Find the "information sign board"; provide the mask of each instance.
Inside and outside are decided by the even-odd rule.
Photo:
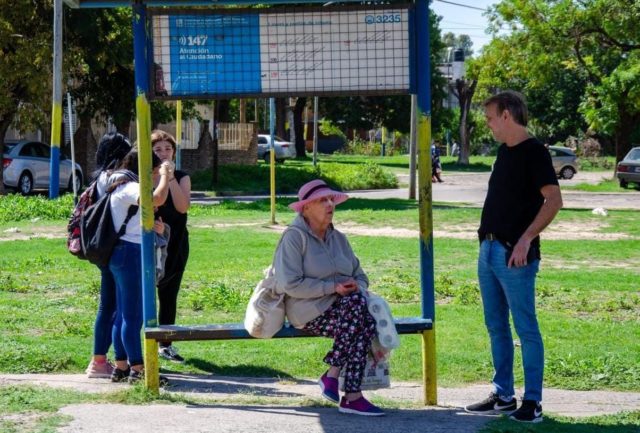
[[[411,42],[410,35],[411,9],[407,6],[390,8],[373,7],[341,9],[307,8],[300,12],[270,10],[264,11],[251,10],[198,13],[191,11],[158,11],[151,14],[152,23],[155,96],[173,98],[199,97],[256,96],[388,93],[408,93],[410,89],[410,72]]]

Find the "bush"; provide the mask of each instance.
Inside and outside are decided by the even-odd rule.
[[[374,189],[382,189],[397,188],[398,184],[396,176],[392,173],[384,169],[377,164],[372,162],[367,162],[364,164],[353,165],[339,164],[322,164],[322,177],[332,184],[343,190]]]
[[[359,164],[323,163],[315,167],[309,164],[298,165],[280,164],[276,171],[276,189],[278,194],[289,194],[296,193],[301,185],[314,179],[321,178],[333,187],[343,190],[366,189],[380,189],[397,188],[398,182],[394,174],[371,162]],[[38,218],[48,220],[65,220],[69,218],[74,207],[72,195],[67,194],[56,200],[51,200],[43,196],[24,197],[19,195],[9,195],[0,199],[0,223],[14,222]],[[270,183],[269,179],[270,171],[269,166],[260,164],[255,166],[237,165],[220,166],[219,181],[213,192],[220,195],[240,195],[269,194]],[[194,173],[191,177],[193,190],[211,190],[211,172],[206,170]]]
[[[67,219],[70,217],[74,207],[72,194],[66,194],[54,200],[49,199],[44,196],[33,196],[27,197],[16,194],[11,194],[0,198],[0,223],[5,223],[11,221],[30,220],[36,218],[51,220]]]

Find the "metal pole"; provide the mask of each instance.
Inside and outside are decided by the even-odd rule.
[[[72,191],[74,200],[74,204],[77,204],[78,200],[77,190],[76,186],[77,178],[76,180],[75,159],[74,132],[72,102],[70,93],[68,91],[67,95],[67,99],[69,126],[70,144],[71,150],[72,172]]]
[[[157,327],[155,291],[154,234],[152,230],[154,221],[152,191],[152,151],[150,139],[151,131],[151,115],[150,104],[147,98],[149,90],[149,73],[148,38],[146,22],[146,5],[135,2],[133,6],[134,66],[135,73],[136,127],[139,157],[140,203],[140,213],[142,232],[141,259],[142,269],[142,285],[143,319],[144,327]],[[158,389],[158,361],[157,344],[155,340],[145,339],[144,352],[145,374],[145,385],[156,393]]]
[[[181,153],[182,131],[182,101],[178,100],[176,104],[176,169],[181,170]]]
[[[410,150],[409,154],[410,156],[409,167],[410,171],[409,176],[409,193],[408,198],[412,200],[416,198],[416,158],[417,154],[416,147],[416,108],[417,100],[416,95],[412,94],[410,97],[411,101],[410,130]]]
[[[275,208],[276,204],[275,195],[275,148],[274,144],[275,140],[275,98],[269,98],[269,105],[270,127],[270,191],[271,213],[271,224],[276,224],[275,215]]]
[[[417,130],[419,205],[421,277],[422,305],[422,317],[432,319],[433,328],[423,334],[423,360],[424,366],[425,404],[437,405],[435,334],[436,319],[435,315],[434,262],[433,238],[431,166],[430,144],[431,140],[431,111],[429,45],[429,19],[428,0],[416,0],[415,18],[416,22],[417,88]]]
[[[58,197],[59,193],[59,185],[60,181],[59,176],[60,150],[62,115],[62,30],[62,0],[54,0],[53,37],[53,83],[51,127],[51,141],[50,164],[49,189],[49,198],[54,199]]]
[[[317,160],[318,138],[318,105],[319,99],[316,95],[314,98],[313,119],[313,166],[315,167],[317,164]]]

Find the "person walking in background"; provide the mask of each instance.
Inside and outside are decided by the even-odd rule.
[[[189,256],[189,237],[187,227],[187,212],[190,206],[191,183],[189,175],[185,171],[175,170],[169,178],[169,192],[166,202],[156,210],[156,214],[163,222],[169,225],[171,232],[167,249],[164,276],[157,282],[159,305],[158,324],[163,325],[170,325],[175,324],[177,309],[177,300],[183,275]],[[177,148],[175,138],[167,132],[160,130],[154,130],[151,135],[152,151],[163,161],[175,162]],[[164,358],[176,362],[183,362],[184,360],[170,341],[160,341],[159,346],[159,355]],[[160,176],[156,176],[153,181],[157,184]]]
[[[114,368],[107,358],[107,354],[112,344],[112,338],[120,339],[118,335],[112,337],[113,327],[117,312],[116,301],[116,287],[113,275],[107,266],[98,266],[101,274],[100,295],[99,303],[94,326],[93,356],[86,370],[88,378],[110,378]],[[126,137],[116,132],[105,134],[100,141],[96,155],[96,163],[97,169],[92,176],[96,183],[96,199],[102,197],[106,191],[109,177],[114,169],[119,166],[127,153],[131,150],[132,146]]]
[[[478,230],[480,245],[478,264],[478,275],[486,325],[489,332],[494,369],[493,384],[495,389],[486,400],[464,407],[468,413],[506,413],[512,420],[535,423],[542,421],[542,396],[544,361],[544,351],[535,308],[535,281],[540,259],[540,234],[562,208],[562,198],[550,155],[541,142],[527,133],[527,108],[523,95],[507,90],[484,101],[486,121],[496,140],[501,143],[491,176]],[[524,397],[519,409],[515,398],[513,366],[514,358],[514,346],[509,319],[509,312],[521,342],[524,373]]]
[[[361,387],[367,355],[376,332],[376,322],[369,312],[364,292],[368,289],[368,279],[344,234],[333,228],[332,221],[336,205],[348,200],[347,194],[332,190],[323,180],[314,180],[303,185],[298,192],[298,200],[289,206],[299,214],[291,225],[298,228],[285,231],[275,254],[274,264],[277,289],[285,293],[285,313],[291,324],[312,334],[334,338],[333,347],[323,359],[330,367],[319,379],[323,397],[339,405],[339,412],[370,416],[381,416],[385,413],[362,396]],[[340,400],[338,376],[344,369],[345,383],[345,394]]]
[[[436,142],[431,144],[431,152],[432,174],[432,182],[443,182],[441,177],[442,169],[440,158],[440,154],[439,143]]]
[[[117,232],[125,221],[131,207],[136,207],[135,212],[127,223],[125,232],[120,238],[113,251],[109,264],[109,268],[114,276],[116,285],[116,296],[118,311],[114,326],[114,335],[120,335],[121,339],[114,339],[114,349],[116,353],[116,366],[110,379],[114,382],[124,382],[134,383],[142,380],[144,368],[140,333],[143,322],[141,254],[141,230],[140,211],[138,207],[140,196],[140,187],[138,179],[138,152],[134,150],[126,155],[119,169],[110,176],[108,189],[111,193],[111,209],[114,227]],[[153,192],[153,206],[160,206],[166,201],[169,188],[169,180],[173,175],[173,163],[162,161],[152,153],[152,165],[154,173],[161,177]],[[156,220],[153,230],[158,233],[162,233],[164,228],[162,222]],[[166,382],[161,376],[161,383]]]

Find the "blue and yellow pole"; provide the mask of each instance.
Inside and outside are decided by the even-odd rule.
[[[429,24],[428,0],[416,0],[415,18],[416,22],[417,86],[417,131],[419,206],[421,283],[422,299],[422,317],[432,320],[433,328],[423,332],[423,365],[424,399],[426,405],[437,405],[436,349],[435,344],[435,302],[432,197],[430,141],[431,143],[431,114]]]
[[[182,101],[177,101],[176,106],[176,165],[176,169],[181,169],[181,152],[182,130]]]
[[[269,98],[270,124],[270,182],[271,224],[276,224],[275,213],[276,200],[275,199],[275,98]]]
[[[139,159],[140,200],[142,235],[141,261],[142,265],[142,283],[143,317],[144,327],[150,327],[157,326],[155,294],[154,235],[153,230],[154,220],[152,194],[152,152],[150,139],[151,129],[151,115],[150,104],[147,98],[149,90],[149,79],[148,34],[146,14],[146,5],[139,3],[133,3],[134,58],[136,93],[136,128]],[[145,385],[149,389],[158,393],[159,383],[157,341],[144,338]]]
[[[51,127],[51,141],[50,164],[49,189],[49,198],[54,199],[58,197],[59,193],[59,174],[60,152],[61,129],[62,119],[62,26],[62,0],[54,0],[53,39],[53,83]]]

